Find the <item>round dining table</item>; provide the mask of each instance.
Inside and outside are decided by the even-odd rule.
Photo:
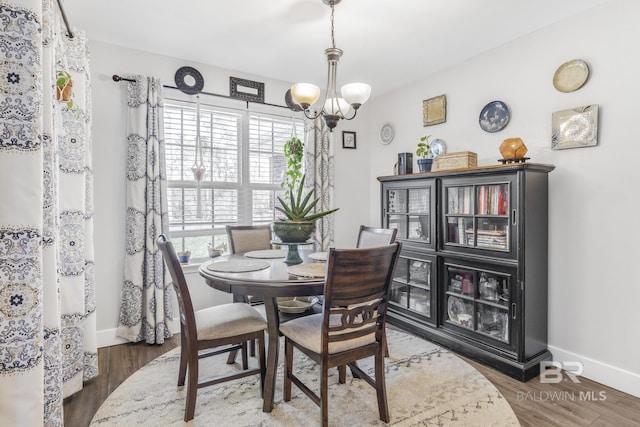
[[[231,272],[227,271],[214,271],[209,268],[210,264],[222,262],[238,264],[251,260],[240,253],[217,257],[200,265],[199,272],[209,286],[215,289],[233,294],[234,301],[244,301],[247,295],[264,297],[265,308],[267,320],[268,341],[266,363],[266,373],[263,394],[263,412],[270,412],[273,408],[279,352],[279,334],[280,316],[277,303],[277,297],[289,297],[322,295],[324,290],[324,277],[307,277],[291,274],[288,270],[289,266],[284,262],[286,257],[265,259],[259,260],[270,264],[265,268],[252,271]],[[311,263],[316,262],[308,258],[307,251],[301,251],[304,263]]]

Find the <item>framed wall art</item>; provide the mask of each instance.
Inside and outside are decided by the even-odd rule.
[[[345,148],[352,149],[356,149],[356,134],[355,132],[347,131],[343,131],[342,134],[342,147]]]
[[[239,99],[246,101],[261,103],[264,103],[264,83],[235,77],[230,77],[230,98]]]
[[[446,122],[446,95],[441,95],[423,101],[423,126],[429,126],[438,124]]]
[[[595,146],[597,145],[598,122],[598,105],[594,104],[556,112],[552,113],[552,133],[551,148],[555,150]]]

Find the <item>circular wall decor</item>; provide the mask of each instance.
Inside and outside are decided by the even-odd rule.
[[[386,145],[390,143],[393,139],[395,135],[395,130],[392,124],[390,123],[386,123],[381,127],[379,135],[381,143]]]
[[[500,131],[508,124],[510,117],[510,113],[506,104],[501,101],[493,101],[485,105],[480,114],[479,119],[479,124],[482,129],[487,132],[492,133]]]
[[[288,89],[285,95],[285,100],[287,107],[293,111],[302,111],[302,107],[294,101],[293,100],[291,93],[291,89]]]
[[[553,84],[556,89],[561,92],[571,92],[576,90],[583,86],[587,80],[589,75],[589,69],[587,63],[579,59],[574,59],[563,64],[558,68],[553,77]]]
[[[178,89],[185,93],[190,94],[196,94],[201,92],[203,88],[204,84],[204,80],[202,75],[199,71],[192,67],[185,66],[180,68],[176,71],[175,78],[175,82]]]

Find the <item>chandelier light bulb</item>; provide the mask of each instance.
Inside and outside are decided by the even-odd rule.
[[[324,108],[327,114],[342,117],[344,113],[346,115],[350,107],[349,103],[345,99],[341,98],[330,98],[325,101]]]
[[[294,101],[306,109],[311,105],[315,103],[319,99],[320,93],[320,88],[312,84],[308,83],[297,83],[291,86],[291,94]]]
[[[344,85],[341,89],[341,93],[346,102],[351,105],[355,109],[357,109],[369,99],[371,92],[371,86],[367,84],[363,83],[352,83]]]

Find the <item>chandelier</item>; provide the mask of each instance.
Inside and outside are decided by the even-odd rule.
[[[334,36],[334,6],[342,0],[321,0],[331,8],[331,37],[332,47],[325,49],[328,65],[328,72],[327,85],[321,109],[311,112],[310,107],[320,98],[320,88],[310,83],[297,83],[291,86],[291,93],[293,100],[301,106],[306,117],[310,119],[315,119],[322,115],[327,126],[331,130],[335,127],[340,119],[351,120],[355,117],[360,106],[366,102],[370,96],[371,88],[367,83],[350,83],[341,87],[341,96],[338,96],[336,85],[337,75],[337,64],[344,51],[336,47]]]

